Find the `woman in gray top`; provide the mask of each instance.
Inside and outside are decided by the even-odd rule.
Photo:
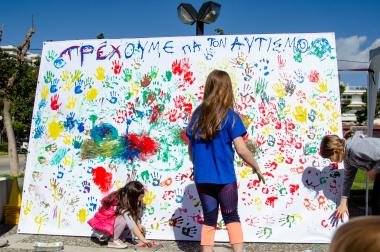
[[[376,138],[371,138],[363,136],[360,132],[353,133],[350,131],[345,134],[344,139],[336,135],[327,135],[323,137],[320,146],[320,154],[323,158],[327,158],[334,162],[344,162],[344,167],[343,186],[341,200],[335,214],[336,218],[342,218],[345,213],[348,213],[347,201],[350,195],[350,191],[357,172],[358,168],[366,171],[368,176],[371,180],[375,180],[372,195],[372,215],[380,215],[380,172],[379,174],[380,166],[380,139]]]

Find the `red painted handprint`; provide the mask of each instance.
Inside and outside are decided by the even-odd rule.
[[[121,65],[119,60],[114,60],[112,63],[113,67],[112,65],[112,69],[114,72],[114,74],[118,74],[116,75],[120,74],[120,73],[122,69],[123,63],[121,63]]]
[[[187,71],[184,75],[184,81],[190,85],[192,85],[194,82],[195,78],[193,78],[193,72],[188,71],[188,73]]]
[[[62,104],[63,103],[59,103],[59,95],[57,94],[51,97],[51,109],[54,110],[58,110]]]
[[[315,83],[317,83],[319,79],[319,74],[316,70],[312,70],[314,71],[311,71],[308,77],[309,77],[309,81]]]
[[[286,61],[287,60],[283,59],[281,55],[278,55],[277,58],[278,66],[281,71],[285,66],[286,62]]]
[[[270,196],[272,197],[268,197],[265,203],[267,205],[272,207],[273,209],[274,207],[274,205],[275,201],[279,198],[275,196]]]
[[[179,60],[175,60],[172,64],[172,71],[174,75],[182,75],[183,69],[182,71],[181,65],[181,61]]]

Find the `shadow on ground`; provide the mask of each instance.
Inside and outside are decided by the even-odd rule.
[[[0,237],[7,233],[14,227],[16,226],[12,224],[0,224]]]

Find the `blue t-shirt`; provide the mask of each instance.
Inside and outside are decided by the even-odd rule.
[[[227,184],[236,182],[236,177],[234,167],[234,150],[232,147],[232,142],[236,137],[243,136],[247,133],[244,125],[238,114],[234,111],[230,110],[223,121],[221,130],[213,140],[209,141],[203,141],[199,136],[199,131],[197,139],[195,139],[193,130],[192,128],[195,121],[199,114],[199,112],[194,115],[187,129],[186,133],[190,141],[192,154],[193,154],[194,172],[194,177],[195,183]]]

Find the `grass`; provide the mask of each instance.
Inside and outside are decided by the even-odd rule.
[[[355,178],[352,188],[352,190],[361,190],[366,189],[366,172],[365,172],[361,170],[359,168]],[[370,182],[369,180],[368,187],[371,190],[373,187],[373,182]]]
[[[0,151],[0,156],[7,156],[8,154],[8,152]]]

